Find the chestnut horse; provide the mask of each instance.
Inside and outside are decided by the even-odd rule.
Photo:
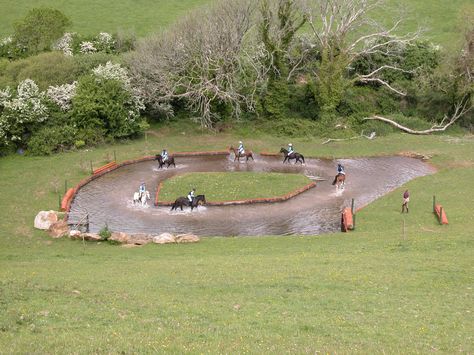
[[[345,183],[346,175],[341,173],[338,173],[335,177],[334,181],[333,181],[332,185],[336,185],[336,188],[339,189],[344,187]]]
[[[234,161],[238,160],[240,163],[240,158],[246,158],[246,160],[247,162],[250,157],[253,161],[254,160],[252,151],[246,151],[243,155],[238,152],[239,151],[232,146],[229,149],[229,151],[233,151],[233,152],[235,156]]]

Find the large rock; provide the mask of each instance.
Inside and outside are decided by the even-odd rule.
[[[172,234],[168,233],[163,233],[161,234],[153,237],[153,243],[159,244],[176,243],[176,239],[175,238]]]
[[[193,234],[180,234],[176,236],[175,239],[177,243],[184,243],[199,242],[200,238],[197,236]]]
[[[58,216],[56,212],[51,210],[49,211],[40,211],[36,216],[34,222],[34,227],[38,229],[47,230],[49,229],[52,224],[57,222],[58,220]]]
[[[81,235],[82,238],[83,236],[85,240],[90,241],[101,241],[102,239],[103,238],[99,235],[95,233],[85,233]]]
[[[49,227],[48,232],[49,235],[54,238],[60,238],[69,234],[69,227],[66,221],[62,220],[59,221],[54,223]]]
[[[134,234],[130,235],[130,237],[128,241],[128,244],[144,245],[149,243],[152,242],[153,238],[152,236],[147,234],[140,233],[138,234]]]
[[[130,237],[127,233],[119,232],[112,232],[111,236],[107,239],[109,240],[124,244],[129,242],[130,238]]]
[[[82,232],[79,230],[70,230],[69,235],[70,238],[73,239],[82,239]]]

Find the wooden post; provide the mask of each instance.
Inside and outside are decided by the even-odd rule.
[[[435,209],[436,199],[435,195],[433,195],[433,212],[435,212]]]
[[[61,196],[58,192],[58,202],[59,210],[61,210]]]
[[[403,240],[407,239],[406,238],[406,227],[405,218],[403,218],[403,229],[402,227],[403,235]]]
[[[65,179],[65,188],[64,193],[68,192],[67,191],[67,179]]]
[[[115,150],[113,151],[114,155],[114,161],[116,162],[117,161],[116,158],[116,151]]]
[[[354,216],[354,206],[355,202],[354,198],[352,198],[351,205],[351,212]]]
[[[87,213],[86,218],[86,232],[89,233],[89,216]]]
[[[90,161],[90,166],[91,174],[93,174],[93,168],[92,161]]]
[[[356,226],[356,214],[353,214],[352,219],[353,217],[353,226],[352,230],[355,230]]]

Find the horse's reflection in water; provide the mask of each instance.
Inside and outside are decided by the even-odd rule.
[[[171,211],[176,210],[180,207],[181,211],[183,210],[183,206],[187,206],[191,207],[191,212],[194,208],[198,209],[196,208],[201,204],[206,204],[206,202],[205,195],[197,195],[197,196],[193,198],[192,202],[189,201],[188,198],[184,197],[180,197],[176,199],[172,206]]]

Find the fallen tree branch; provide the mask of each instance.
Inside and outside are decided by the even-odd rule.
[[[335,141],[343,141],[356,139],[361,138],[365,138],[370,140],[375,139],[376,133],[377,132],[373,132],[368,136],[364,135],[362,131],[361,134],[361,135],[348,138],[335,139],[331,138],[328,139],[321,144],[326,144]]]
[[[451,117],[445,116],[442,121],[438,124],[433,125],[430,129],[422,130],[417,130],[411,129],[396,122],[392,120],[381,116],[375,115],[371,117],[364,118],[364,120],[375,120],[382,121],[388,123],[401,130],[410,134],[421,135],[427,135],[436,132],[443,132],[453,124],[461,117],[470,111],[474,106],[470,104],[470,100],[467,93],[459,102],[455,104],[453,113]]]

